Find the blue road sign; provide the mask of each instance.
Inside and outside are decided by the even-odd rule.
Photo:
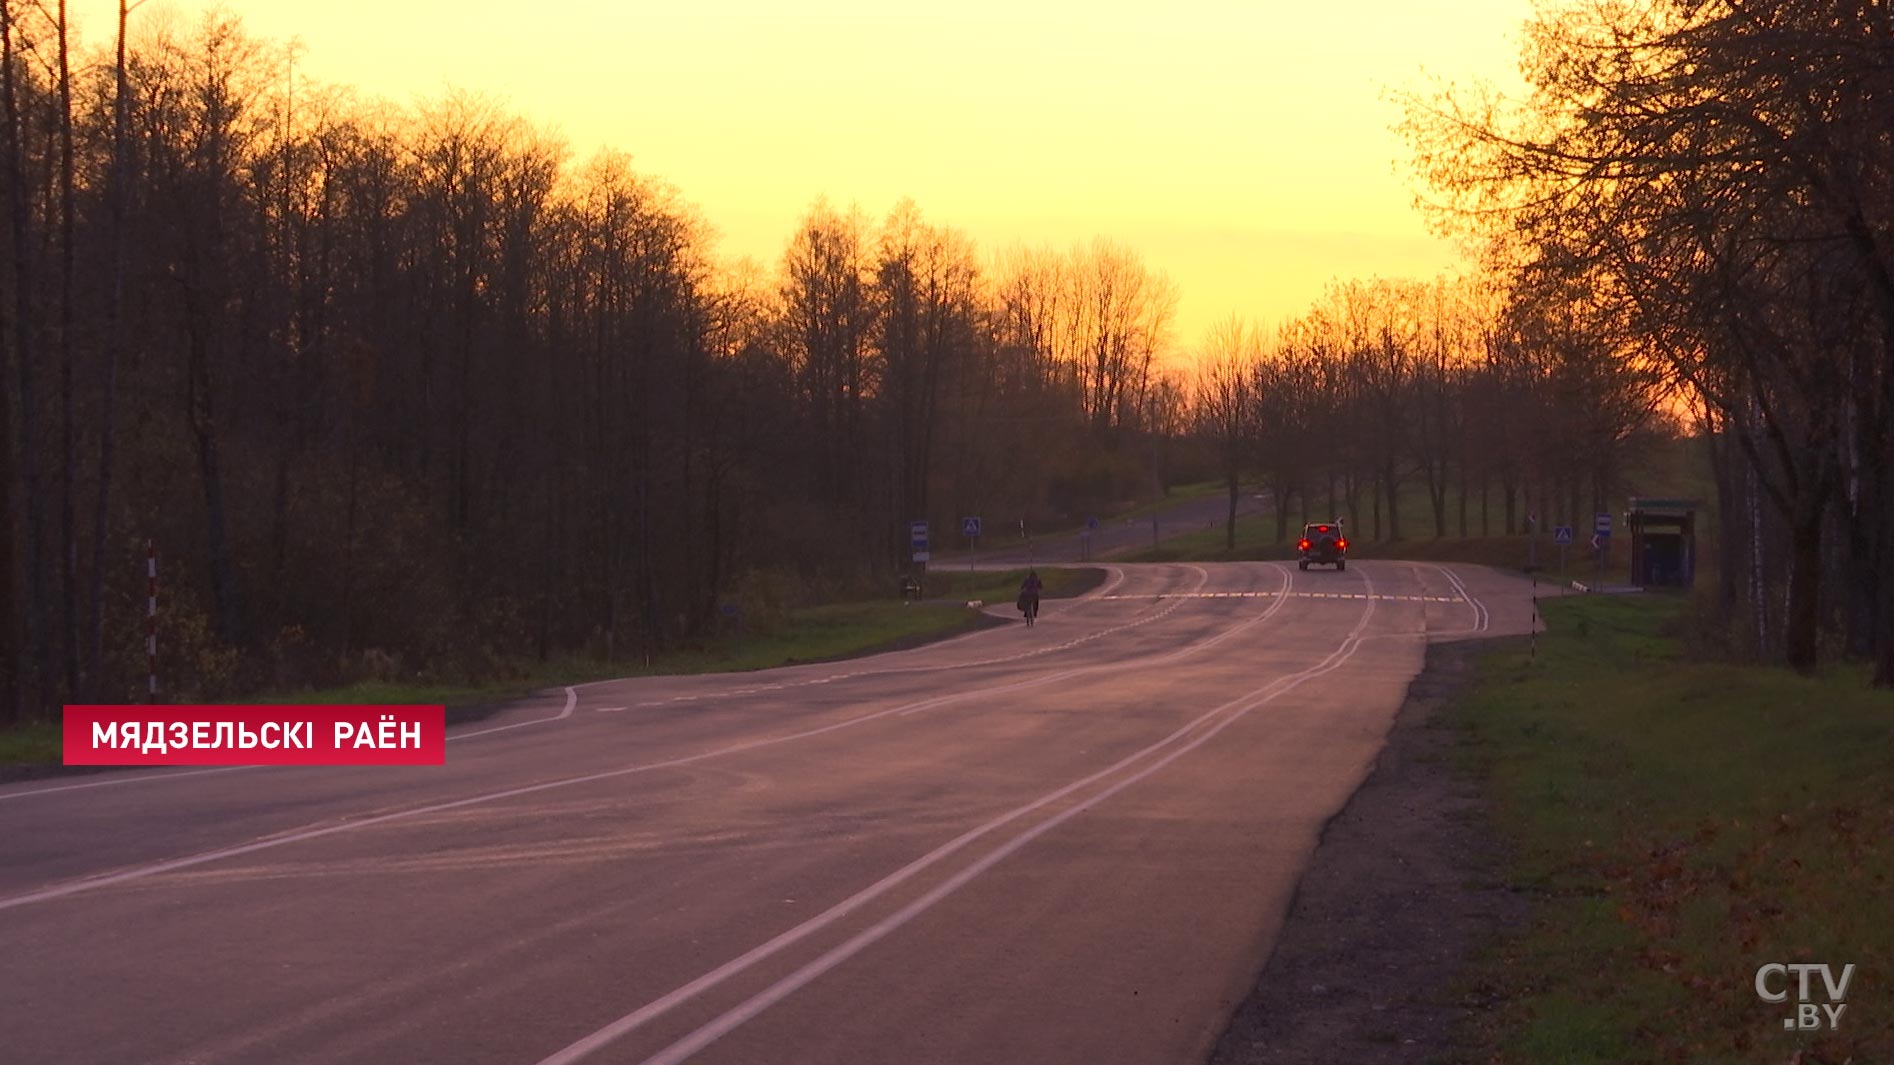
[[[969,539],[977,539],[981,534],[982,521],[980,517],[965,517],[962,521],[962,528],[963,536]]]
[[[1087,531],[1096,531],[1099,527],[1099,520],[1095,517],[1088,518],[1087,527]]]
[[[1570,545],[1573,541],[1573,528],[1568,525],[1557,525],[1554,531],[1554,544],[1561,546]]]
[[[928,551],[930,547],[929,534],[929,527],[927,521],[913,521],[910,526],[911,549],[918,552]]]
[[[1608,513],[1597,513],[1595,517],[1594,532],[1600,538],[1609,538],[1612,531],[1612,516]]]

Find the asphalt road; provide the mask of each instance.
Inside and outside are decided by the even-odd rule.
[[[1087,598],[1048,602],[1036,629],[1011,624],[898,655],[748,674],[610,682],[550,693],[451,733],[445,767],[133,770],[0,788],[0,1061],[23,1063],[657,1063],[1179,1063],[1200,1061],[1259,971],[1321,826],[1365,776],[1429,641],[1526,630],[1530,613],[1525,582],[1478,568],[1367,561],[1340,573],[1273,564],[1120,566]]]

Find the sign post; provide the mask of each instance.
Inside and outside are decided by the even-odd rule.
[[[924,520],[910,521],[910,540],[912,561],[920,567],[919,588],[925,590],[927,565],[931,560],[931,545],[928,522]]]
[[[962,518],[962,529],[963,537],[968,541],[969,557],[969,599],[974,586],[974,569],[975,563],[974,556],[977,549],[977,543],[982,531],[982,519],[976,516]]]
[[[1597,550],[1597,585],[1602,589],[1609,554],[1612,529],[1612,518],[1610,514],[1602,512],[1595,515],[1593,545]]]

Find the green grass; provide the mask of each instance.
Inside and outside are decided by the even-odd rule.
[[[971,571],[950,564],[928,570],[926,592],[927,597],[963,602],[976,599],[986,603],[1012,602],[1028,571],[1024,569],[1001,571]],[[1100,583],[1104,572],[1096,569],[1044,567],[1038,570],[1044,589],[1044,598],[1060,598],[1078,595]]]
[[[1219,480],[1170,486],[1163,496],[1126,510],[1097,515],[1101,521],[1125,521],[1148,516],[1178,504],[1227,493],[1227,483]],[[1245,487],[1243,491],[1247,493],[1253,490]]]
[[[1808,680],[1780,670],[1688,660],[1678,646],[1685,601],[1667,596],[1576,597],[1542,603],[1549,628],[1532,656],[1524,648],[1492,653],[1482,662],[1481,681],[1444,719],[1468,738],[1469,763],[1485,785],[1497,827],[1510,846],[1509,881],[1534,899],[1530,924],[1479,962],[1469,982],[1499,1004],[1470,1031],[1469,1058],[1524,1062],[1785,1062],[1801,1049],[1809,1062],[1894,1062],[1894,906],[1894,693],[1871,690],[1857,669]],[[1780,1028],[1790,1006],[1759,1002],[1752,983],[1757,966],[1773,961],[1858,964],[1839,1032],[1801,1037]]]
[[[59,724],[35,721],[0,730],[0,764],[58,764],[62,759],[62,737]]]
[[[976,571],[970,584],[966,572],[929,573],[928,600],[907,605],[894,598],[812,606],[791,611],[787,621],[767,632],[730,631],[701,647],[666,652],[651,659],[610,662],[576,657],[519,664],[507,678],[479,683],[447,683],[368,680],[337,687],[264,693],[229,701],[256,704],[442,704],[452,708],[480,707],[566,684],[633,676],[755,670],[916,646],[992,623],[986,616],[965,606],[968,599],[1011,603],[1026,571]],[[37,722],[0,732],[0,764],[58,764],[61,759],[61,739],[57,725]],[[1099,569],[1041,569],[1047,598],[1076,595],[1096,585],[1104,575]]]
[[[967,601],[1011,602],[1026,571],[976,571],[970,584],[967,573],[942,570],[927,574],[926,600],[909,604],[893,598],[828,604],[792,610],[787,622],[767,632],[730,631],[702,647],[669,651],[652,658],[612,662],[575,658],[534,665],[514,679],[477,685],[423,685],[368,681],[332,689],[271,694],[247,700],[258,703],[442,703],[453,707],[495,702],[549,687],[624,677],[746,671],[849,657],[916,646],[977,628],[988,623],[979,612],[966,608]],[[1046,569],[1041,572],[1047,598],[1076,595],[1096,585],[1104,575],[1097,569]]]

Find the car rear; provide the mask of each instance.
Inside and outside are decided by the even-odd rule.
[[[1306,525],[1298,544],[1300,569],[1305,570],[1312,564],[1334,565],[1337,570],[1345,570],[1347,542],[1338,523]]]

